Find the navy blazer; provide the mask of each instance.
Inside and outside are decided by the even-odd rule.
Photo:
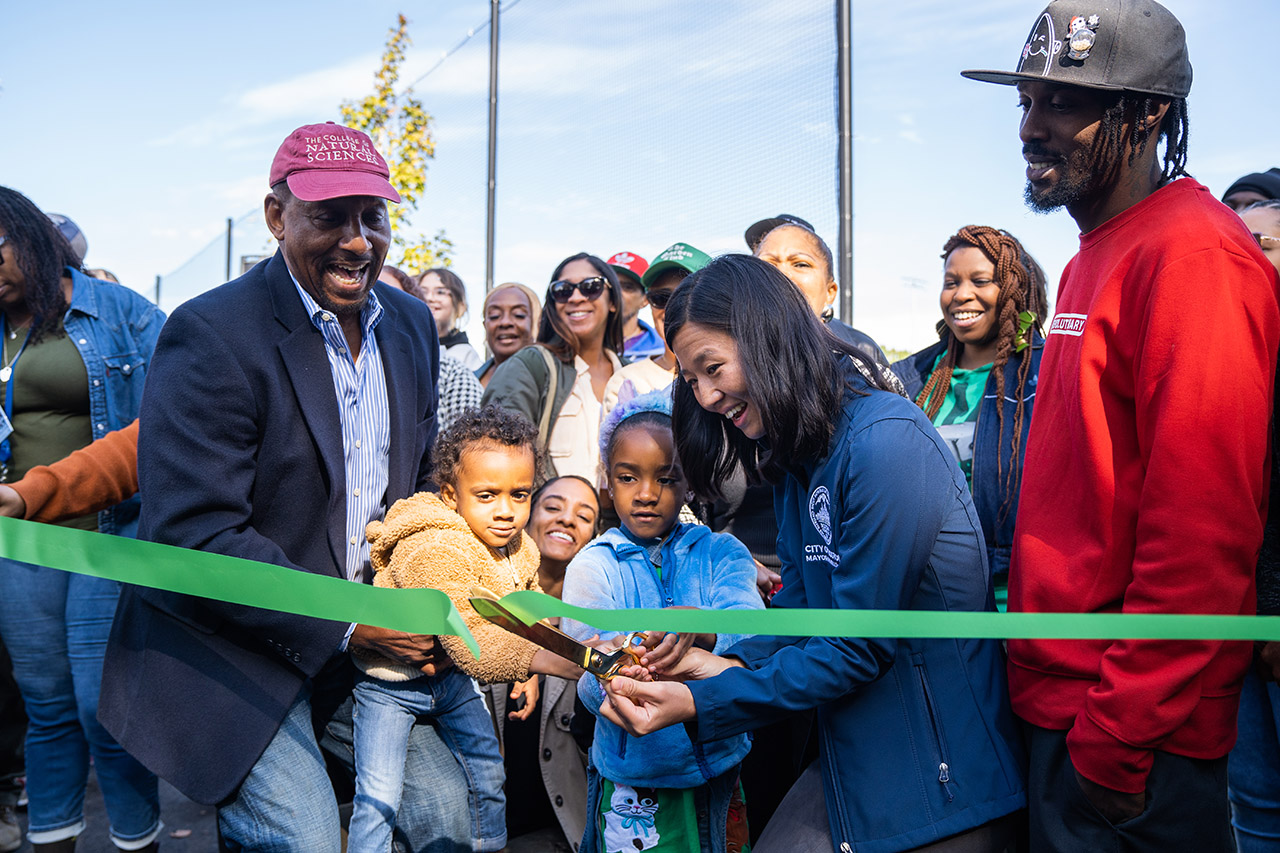
[[[285,566],[297,570],[345,578],[345,465],[338,405],[322,336],[307,315],[280,252],[240,278],[197,297],[176,309],[159,336],[142,403],[138,461],[142,510],[138,538]],[[99,719],[124,748],[194,801],[214,805],[233,793],[265,749],[306,681],[330,664],[349,625],[138,587],[126,587],[120,600],[105,659]],[[439,344],[432,314],[421,301],[381,284],[374,286],[385,312],[375,331],[385,371],[390,417],[388,505],[427,486],[436,425]]]

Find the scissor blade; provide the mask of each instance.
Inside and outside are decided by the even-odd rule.
[[[545,649],[572,662],[594,674],[603,675],[612,662],[611,657],[578,642],[562,632],[541,622],[526,625],[495,601],[485,598],[470,598],[470,602],[477,612],[488,621],[522,637]]]

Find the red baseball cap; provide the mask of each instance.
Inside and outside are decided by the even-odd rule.
[[[269,187],[285,180],[293,195],[305,201],[320,201],[343,196],[374,196],[398,203],[402,199],[389,180],[389,168],[366,133],[331,122],[307,125],[295,130],[286,138],[277,151],[270,170]]]
[[[624,251],[615,254],[606,261],[621,276],[626,276],[634,280],[636,284],[642,284],[643,276],[649,265],[644,258],[634,253]]]

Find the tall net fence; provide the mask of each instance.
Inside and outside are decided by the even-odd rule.
[[[156,301],[167,314],[180,304],[220,283],[239,276],[259,261],[274,253],[276,244],[266,227],[261,208],[256,208],[230,220],[230,227],[173,271],[158,279]]]
[[[494,281],[522,281],[541,291],[558,260],[583,250],[605,257],[623,249],[651,258],[674,241],[688,242],[709,253],[746,250],[742,232],[754,221],[785,212],[807,218],[835,249],[837,241],[835,7],[831,0],[697,4],[661,0],[640,4],[590,4],[575,0],[517,0],[503,4],[500,26]],[[473,33],[431,33],[424,22],[410,22],[411,53],[448,45],[448,56],[417,65],[429,72],[403,78],[432,114],[437,156],[429,165],[426,191],[411,228],[428,236],[443,230],[453,244],[453,269],[466,281],[472,312],[465,324],[476,344],[483,340],[478,312],[484,293],[488,144],[489,31],[481,16]],[[227,242],[223,236],[161,281],[161,304],[169,308],[224,278]],[[240,258],[274,251],[257,210],[237,219],[232,234],[233,276],[241,272]]]

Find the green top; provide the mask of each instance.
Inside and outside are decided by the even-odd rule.
[[[953,369],[951,382],[941,407],[932,420],[935,426],[972,422],[976,421],[979,408],[993,365],[989,363],[976,369],[966,370],[957,367]],[[942,356],[934,364],[935,371]]]
[[[950,384],[942,404],[932,421],[952,451],[968,485],[972,488],[973,438],[981,401],[992,369],[992,363],[969,371],[954,367]],[[935,371],[942,356],[934,364]]]
[[[11,483],[21,478],[32,468],[57,461],[92,442],[93,437],[87,369],[76,347],[60,326],[56,331],[48,334],[38,344],[28,344],[18,357],[24,333],[20,332],[16,339],[10,339],[6,326],[3,334],[3,364],[7,365],[17,356],[10,383],[0,382],[0,400],[9,393],[10,384],[14,387],[14,402],[11,421],[14,429],[10,442],[13,457],[10,464],[8,478]],[[93,514],[64,522],[64,526],[97,531],[97,515]]]

